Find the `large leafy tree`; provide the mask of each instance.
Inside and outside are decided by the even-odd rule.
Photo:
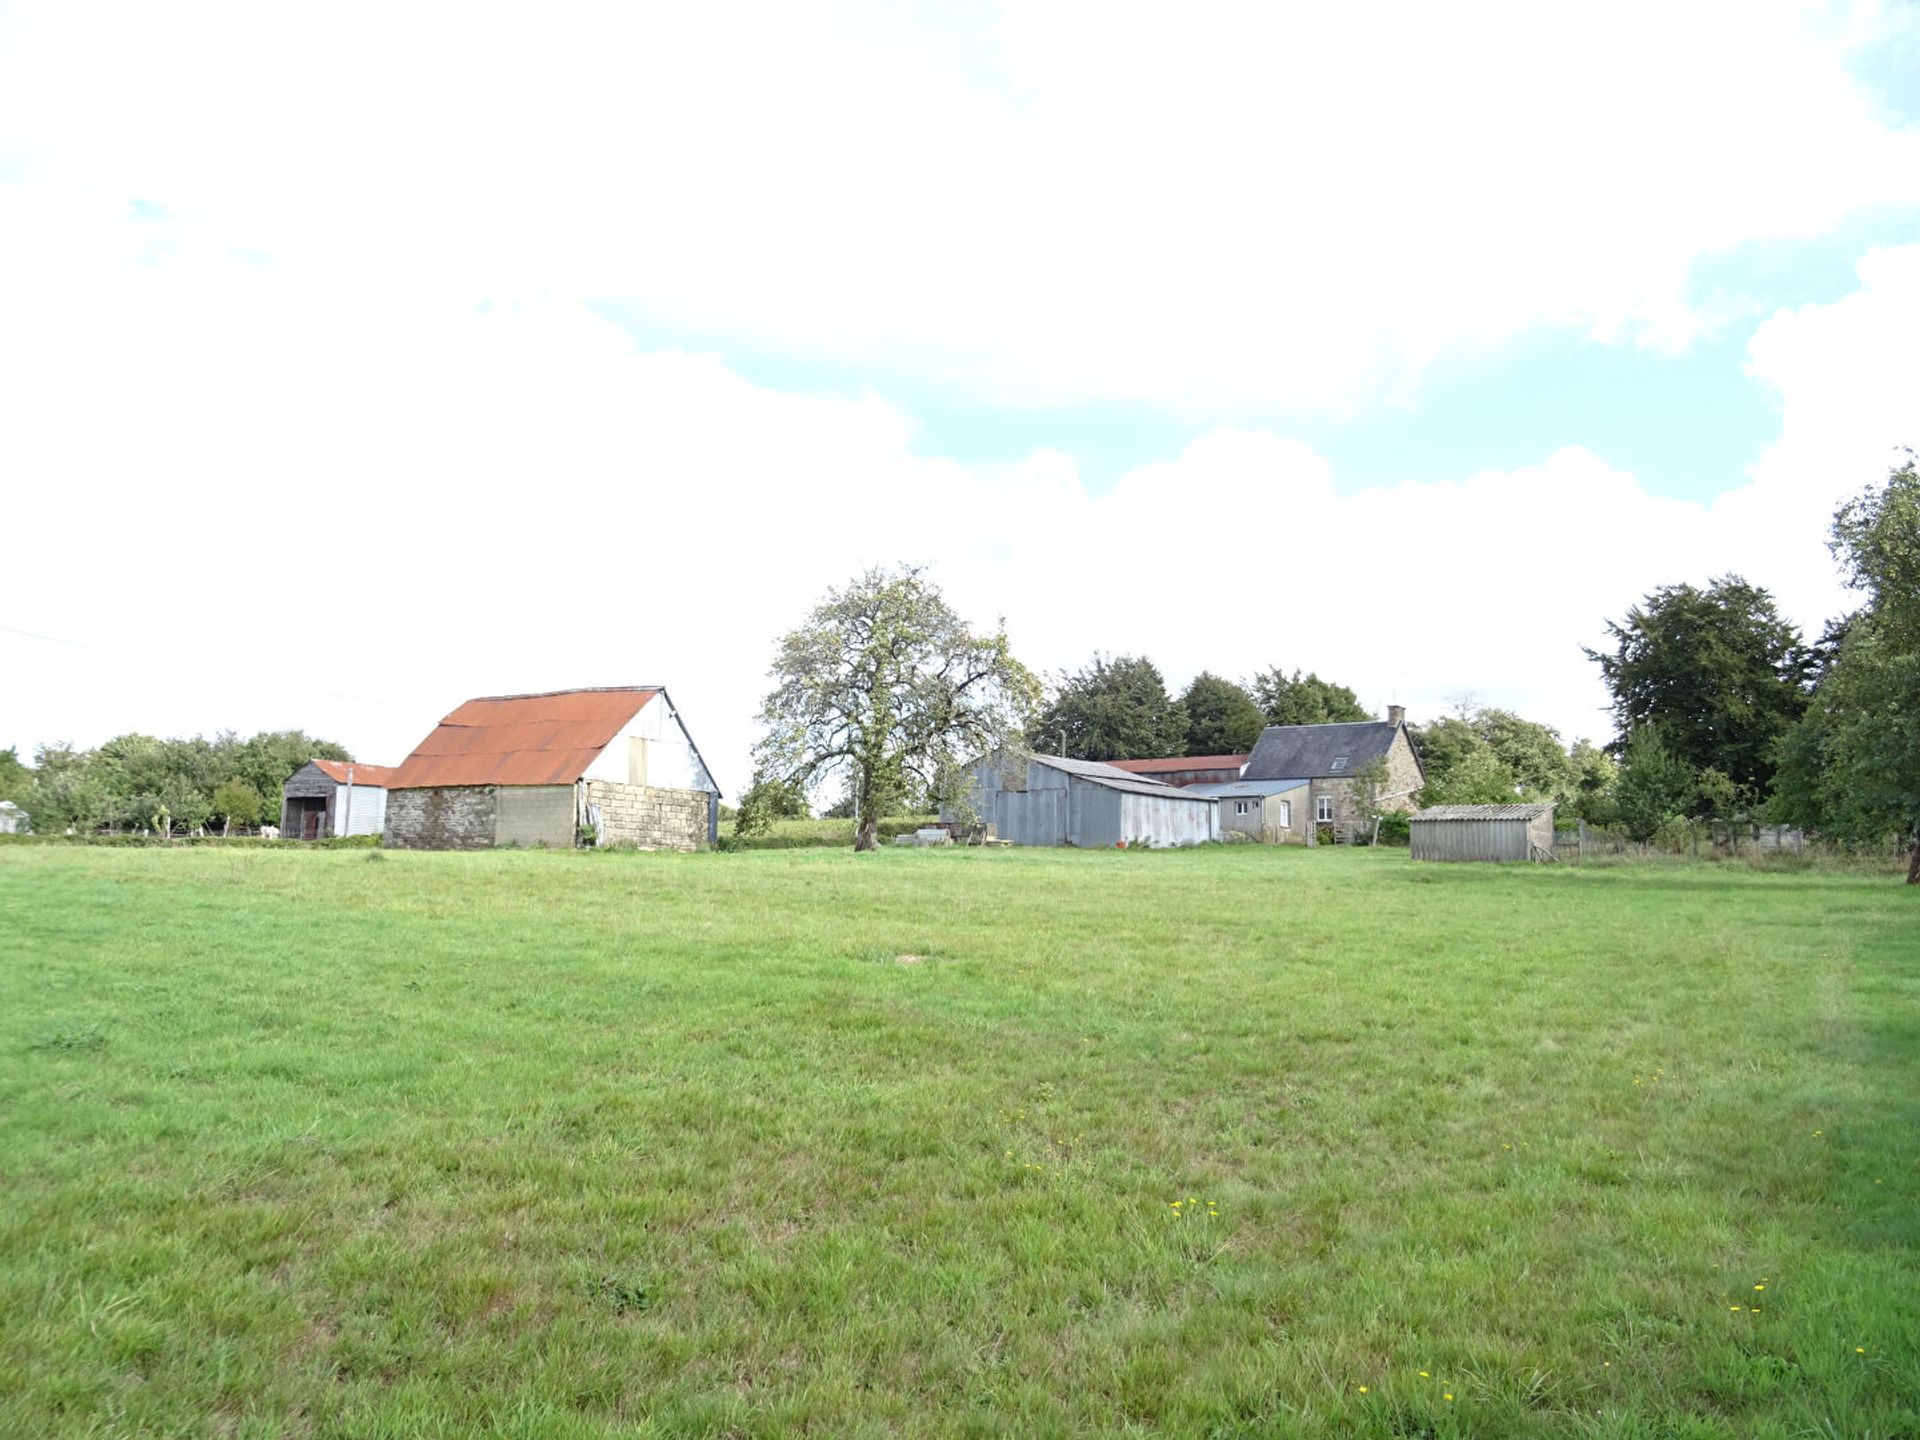
[[[1569,761],[1575,785],[1568,802],[1568,810],[1574,816],[1595,824],[1611,824],[1617,817],[1616,789],[1619,764],[1607,749],[1583,738],[1577,740],[1569,752]]]
[[[1243,686],[1203,670],[1179,697],[1187,718],[1185,754],[1197,756],[1247,753],[1258,739],[1266,721],[1264,713]]]
[[[1920,885],[1920,478],[1911,456],[1881,487],[1871,488],[1839,509],[1831,533],[1831,544],[1851,584],[1867,594],[1868,604],[1851,618],[1799,724],[1782,739],[1772,805],[1779,817],[1844,838],[1873,841],[1899,835],[1912,847],[1907,882]]]
[[[1763,792],[1772,776],[1774,747],[1803,711],[1813,659],[1796,628],[1781,616],[1770,593],[1732,574],[1716,579],[1704,590],[1686,584],[1662,587],[1630,610],[1622,621],[1606,623],[1615,645],[1611,652],[1589,650],[1614,697],[1614,716],[1623,738],[1646,725],[1658,726],[1663,746],[1695,773],[1712,768],[1752,793]]]
[[[1188,717],[1183,705],[1169,697],[1161,671],[1148,658],[1127,656],[1108,658],[1096,654],[1088,668],[1056,679],[1053,696],[1031,729],[1032,747],[1051,753],[1064,742],[1069,757],[1100,761],[1128,758],[1159,758],[1187,754]]]
[[[1415,738],[1427,782],[1422,792],[1425,803],[1494,803],[1518,800],[1565,802],[1573,797],[1577,783],[1572,761],[1554,729],[1500,708],[1475,707],[1437,720],[1419,729]]]
[[[1652,839],[1662,827],[1688,813],[1697,789],[1697,774],[1666,743],[1657,726],[1643,724],[1628,737],[1614,794],[1620,820],[1632,838],[1643,842]]]
[[[1374,718],[1360,704],[1356,693],[1349,688],[1296,669],[1290,676],[1279,666],[1258,673],[1252,685],[1253,697],[1264,712],[1268,725],[1295,725],[1360,722]]]
[[[23,806],[33,783],[32,771],[19,758],[15,748],[9,747],[0,751],[0,800],[7,800]]]
[[[842,778],[858,803],[855,849],[875,849],[878,824],[912,788],[937,796],[954,793],[962,764],[1018,739],[1040,694],[1037,679],[1013,657],[1003,626],[990,634],[977,633],[956,615],[920,568],[874,569],[827,595],[800,626],[783,637],[770,674],[776,685],[761,705],[762,738],[755,749],[756,772],[765,779],[809,789],[832,776]]]

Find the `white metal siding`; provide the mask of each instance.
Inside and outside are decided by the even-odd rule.
[[[1217,802],[1209,799],[1158,797],[1122,791],[1122,838],[1130,844],[1143,843],[1158,848],[1192,845],[1218,839]]]
[[[350,788],[343,783],[336,787],[333,805],[334,834],[339,835],[382,835],[385,826],[386,794],[384,787],[355,784]],[[349,792],[351,809],[349,813]]]
[[[643,784],[657,788],[715,791],[715,785],[701,764],[687,733],[670,708],[664,694],[657,694],[640,709],[628,726],[605,747],[587,768],[583,778],[609,781],[618,784]],[[633,741],[637,739],[645,743],[645,776],[634,775],[632,763]]]

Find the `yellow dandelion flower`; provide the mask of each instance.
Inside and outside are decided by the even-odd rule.
[[[1431,1378],[1429,1372],[1422,1371],[1418,1373],[1421,1378]]]
[[[1766,1288],[1765,1284],[1756,1284],[1753,1288],[1757,1291],[1764,1291]]]
[[[1358,1386],[1358,1393],[1363,1394],[1369,1393],[1367,1386]]]
[[[1864,1347],[1856,1347],[1856,1354],[1866,1354]]]
[[[1443,1393],[1443,1399],[1449,1402],[1453,1401],[1454,1396],[1451,1392]]]
[[[1744,1308],[1736,1304],[1729,1307],[1731,1311],[1737,1312]]]

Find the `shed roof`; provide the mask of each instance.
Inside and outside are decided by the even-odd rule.
[[[1207,795],[1217,798],[1250,798],[1272,796],[1308,786],[1310,781],[1304,778],[1285,778],[1268,780],[1246,780],[1206,783],[1185,787],[1188,793]]]
[[[353,762],[345,762],[323,759],[316,759],[310,762],[331,778],[342,784],[350,782],[357,786],[388,787],[398,768]]]
[[[1400,727],[1389,720],[1315,725],[1269,726],[1263,731],[1243,771],[1243,779],[1293,777],[1324,778],[1349,774],[1387,753]]]
[[[1433,820],[1530,820],[1552,814],[1555,808],[1551,803],[1500,803],[1496,804],[1446,804],[1427,807],[1412,814],[1409,819],[1414,822]]]
[[[451,711],[395,771],[387,786],[392,789],[476,785],[557,785],[577,782],[600,753],[660,690],[656,688],[622,687],[476,698]]]
[[[1106,763],[1035,754],[1030,757],[1033,761],[1111,789],[1163,798],[1201,803],[1210,801],[1212,797],[1195,794],[1191,789],[1184,789],[1122,770]]]
[[[1249,759],[1246,754],[1115,760],[1109,763],[1115,768],[1137,774],[1159,774],[1206,770],[1238,770]]]

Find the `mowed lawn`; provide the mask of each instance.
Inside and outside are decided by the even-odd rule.
[[[1912,1436],[1920,1433],[1920,896],[1885,876],[1674,866],[1575,869],[1414,866],[1402,851],[768,853],[701,856],[72,849],[0,848],[0,1435],[435,1436]]]

